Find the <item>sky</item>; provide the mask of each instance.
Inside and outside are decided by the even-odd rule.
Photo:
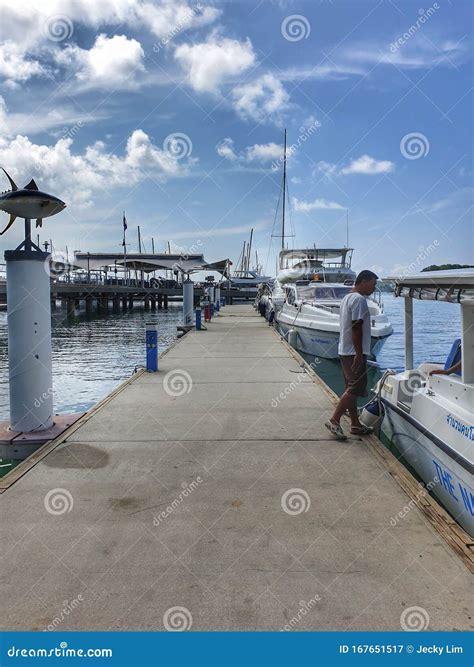
[[[281,183],[284,128],[288,137],[288,168],[287,247],[338,247],[346,244],[346,223],[349,219],[349,245],[354,248],[353,268],[373,268],[380,276],[415,272],[429,264],[473,262],[472,53],[473,3],[469,0],[415,0],[231,0],[43,0],[35,2],[0,0],[0,162],[21,188],[33,177],[41,189],[66,201],[65,211],[44,221],[39,241],[53,240],[55,251],[121,252],[123,210],[127,219],[127,251],[138,251],[137,228],[139,224],[145,251],[163,251],[168,243],[179,254],[203,253],[208,262],[229,257],[235,263],[252,227],[255,247],[266,275],[275,275],[275,262],[281,243]],[[0,251],[15,247],[22,239],[22,224],[19,220],[0,240]],[[3,172],[1,190],[10,187]],[[0,211],[2,227],[9,217]]]

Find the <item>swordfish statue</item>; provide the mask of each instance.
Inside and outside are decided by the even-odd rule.
[[[0,194],[0,210],[4,211],[10,215],[10,219],[6,227],[0,233],[0,235],[4,234],[11,226],[17,217],[29,219],[36,218],[36,227],[42,227],[43,218],[52,216],[63,210],[67,206],[64,202],[56,197],[39,190],[33,178],[23,189],[19,189],[13,180],[3,167],[2,168],[10,183],[11,189]]]

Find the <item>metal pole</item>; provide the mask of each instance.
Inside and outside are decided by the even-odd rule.
[[[282,243],[281,247],[283,251],[285,247],[284,241],[285,239],[285,219],[286,197],[286,164],[287,156],[286,158],[287,146],[287,132],[285,128],[284,137],[284,159],[283,182],[283,196],[282,219]]]
[[[405,315],[405,370],[412,370],[414,365],[413,346],[413,300],[409,297],[405,297],[404,311]]]
[[[461,304],[461,316],[462,338],[461,342],[462,358],[462,382],[465,384],[469,384],[474,383],[474,337],[473,333],[474,329],[474,305],[471,303]]]
[[[184,326],[192,326],[193,324],[194,293],[194,283],[189,278],[183,282],[183,322]]]

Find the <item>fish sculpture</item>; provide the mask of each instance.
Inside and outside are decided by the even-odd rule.
[[[4,211],[10,215],[10,219],[7,225],[0,234],[3,235],[11,226],[17,217],[32,219],[36,218],[36,227],[42,227],[43,218],[52,216],[63,210],[67,206],[64,202],[53,196],[39,190],[33,178],[23,189],[19,189],[13,180],[3,167],[2,168],[10,183],[11,189],[0,194],[0,210]]]

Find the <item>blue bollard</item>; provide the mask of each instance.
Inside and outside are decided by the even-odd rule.
[[[211,317],[214,316],[214,312],[215,308],[213,303],[210,304]]]
[[[219,314],[220,308],[220,303],[218,302],[216,302],[215,306],[216,308],[216,310]]]
[[[152,323],[146,323],[146,370],[149,372],[156,372],[158,369],[158,328],[156,324]]]
[[[221,307],[225,307],[226,303],[226,297],[224,296],[225,297],[221,297]]]
[[[201,330],[202,328],[202,312],[200,307],[197,307],[195,311],[195,324],[196,330]]]

